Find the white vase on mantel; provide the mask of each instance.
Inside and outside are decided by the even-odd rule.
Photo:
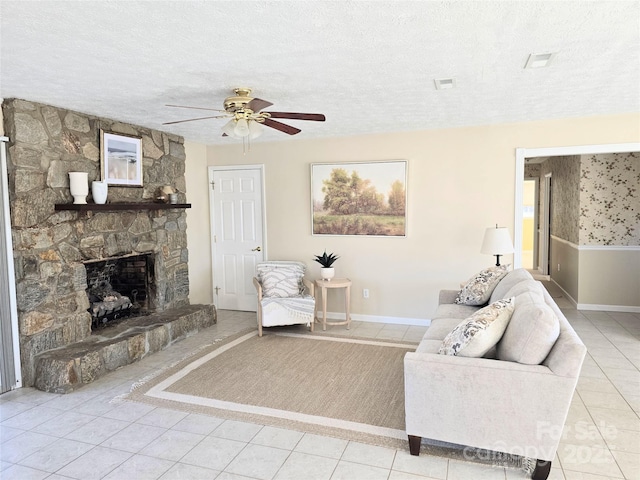
[[[105,204],[107,199],[108,191],[108,185],[106,181],[92,181],[92,195],[93,199],[96,204]]]
[[[70,192],[74,199],[74,204],[86,204],[86,198],[89,192],[88,181],[88,172],[69,172],[70,186]]]
[[[335,268],[333,267],[322,267],[320,270],[320,274],[322,279],[328,281],[330,281],[335,275]]]

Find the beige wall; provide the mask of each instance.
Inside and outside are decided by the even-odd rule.
[[[580,262],[579,251],[575,245],[552,235],[550,243],[550,275],[552,280],[556,283],[570,296],[574,303],[579,302],[579,286]]]
[[[352,309],[355,315],[391,317],[428,318],[436,308],[439,288],[454,288],[480,269],[493,264],[494,258],[479,253],[484,229],[497,223],[508,227],[513,235],[515,178],[515,149],[560,146],[633,142],[639,140],[640,124],[638,114],[424,131],[314,140],[296,140],[254,144],[245,156],[240,142],[230,140],[229,146],[208,146],[206,155],[208,165],[265,164],[268,243],[268,259],[300,259],[308,264],[310,277],[318,276],[319,266],[312,261],[313,255],[326,250],[342,256],[335,265],[338,276],[347,276],[353,280]],[[310,232],[310,163],[404,159],[409,161],[407,238],[389,238],[312,236]],[[192,161],[187,150],[187,189],[189,201],[207,205],[206,166]],[[189,228],[190,273],[194,259],[210,260],[209,243],[193,236],[209,234],[201,227],[203,219],[192,210],[188,218]],[[209,284],[191,281],[192,299],[206,296],[197,289],[211,289]],[[362,288],[370,289],[370,299],[362,299]],[[329,309],[340,310],[335,300]],[[512,261],[508,255],[503,263]]]
[[[191,304],[213,304],[211,248],[210,243],[210,223],[207,170],[207,154],[205,145],[185,142],[186,161],[185,166],[185,176],[187,187],[187,202],[192,204],[192,208],[187,210],[187,229],[189,256],[188,262],[190,282],[190,292],[189,297]]]
[[[593,309],[605,305],[611,309],[615,310],[619,307],[635,307],[635,311],[640,311],[640,249],[618,249],[606,247],[602,249],[581,249],[579,253],[579,288],[578,303],[580,308]]]

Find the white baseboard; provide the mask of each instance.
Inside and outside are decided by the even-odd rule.
[[[357,314],[351,314],[351,319],[354,321],[358,321],[376,323],[383,323],[403,325],[422,326],[429,326],[432,320],[428,319],[403,317],[396,317],[380,316]],[[345,316],[344,312],[327,312],[327,320],[344,320]],[[318,312],[319,319],[323,313]]]
[[[554,280],[550,280],[561,290],[569,301],[574,305],[577,310],[594,311],[608,311],[615,312],[636,313],[640,313],[640,306],[610,305],[578,303]]]
[[[535,280],[539,280],[550,281],[551,279],[550,275],[543,275],[542,273],[538,273],[532,275]]]
[[[609,305],[588,304],[577,304],[577,310],[598,311],[620,312],[631,313],[640,313],[640,306]]]
[[[577,305],[578,305],[576,301],[571,297],[565,289],[561,286],[552,278],[550,278],[550,281],[554,283],[563,293],[567,300],[572,304],[574,308],[578,308]]]

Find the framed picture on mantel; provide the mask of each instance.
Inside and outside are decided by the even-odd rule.
[[[130,187],[143,187],[142,164],[142,154],[141,137],[113,133],[101,130],[100,154],[101,168],[101,177],[102,181],[106,181],[108,185]]]

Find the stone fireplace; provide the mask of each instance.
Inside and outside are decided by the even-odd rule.
[[[119,304],[131,313],[157,314],[189,307],[189,282],[185,208],[151,209],[155,191],[160,186],[171,185],[179,191],[179,203],[185,203],[185,152],[182,137],[24,100],[8,99],[3,102],[4,131],[10,140],[8,151],[9,188],[20,337],[23,386],[50,385],[49,379],[36,381],[37,363],[54,351],[59,359],[61,350],[79,343],[95,342],[91,324],[101,324],[103,317],[124,317],[106,305],[115,298],[99,290],[99,282],[106,282],[122,297],[128,297]],[[72,204],[68,176],[69,171],[89,172],[89,182],[100,179],[100,130],[138,136],[142,139],[143,187],[109,187],[108,204],[128,203],[127,209],[75,211],[56,210],[56,204]],[[66,359],[68,369],[77,369],[69,378],[81,376],[80,357],[71,355],[76,367]],[[184,325],[167,337],[169,342],[185,335],[190,328]],[[102,371],[114,365],[101,349]],[[145,355],[129,345],[129,359],[138,359]],[[215,324],[215,313],[209,305],[207,313]],[[199,317],[197,328],[205,327],[208,322]],[[104,302],[106,297],[102,316],[97,301]],[[93,316],[92,308],[98,306],[98,312]],[[167,342],[162,341],[159,348],[166,346]],[[96,273],[101,266],[104,273]],[[149,338],[142,342],[148,346]]]

